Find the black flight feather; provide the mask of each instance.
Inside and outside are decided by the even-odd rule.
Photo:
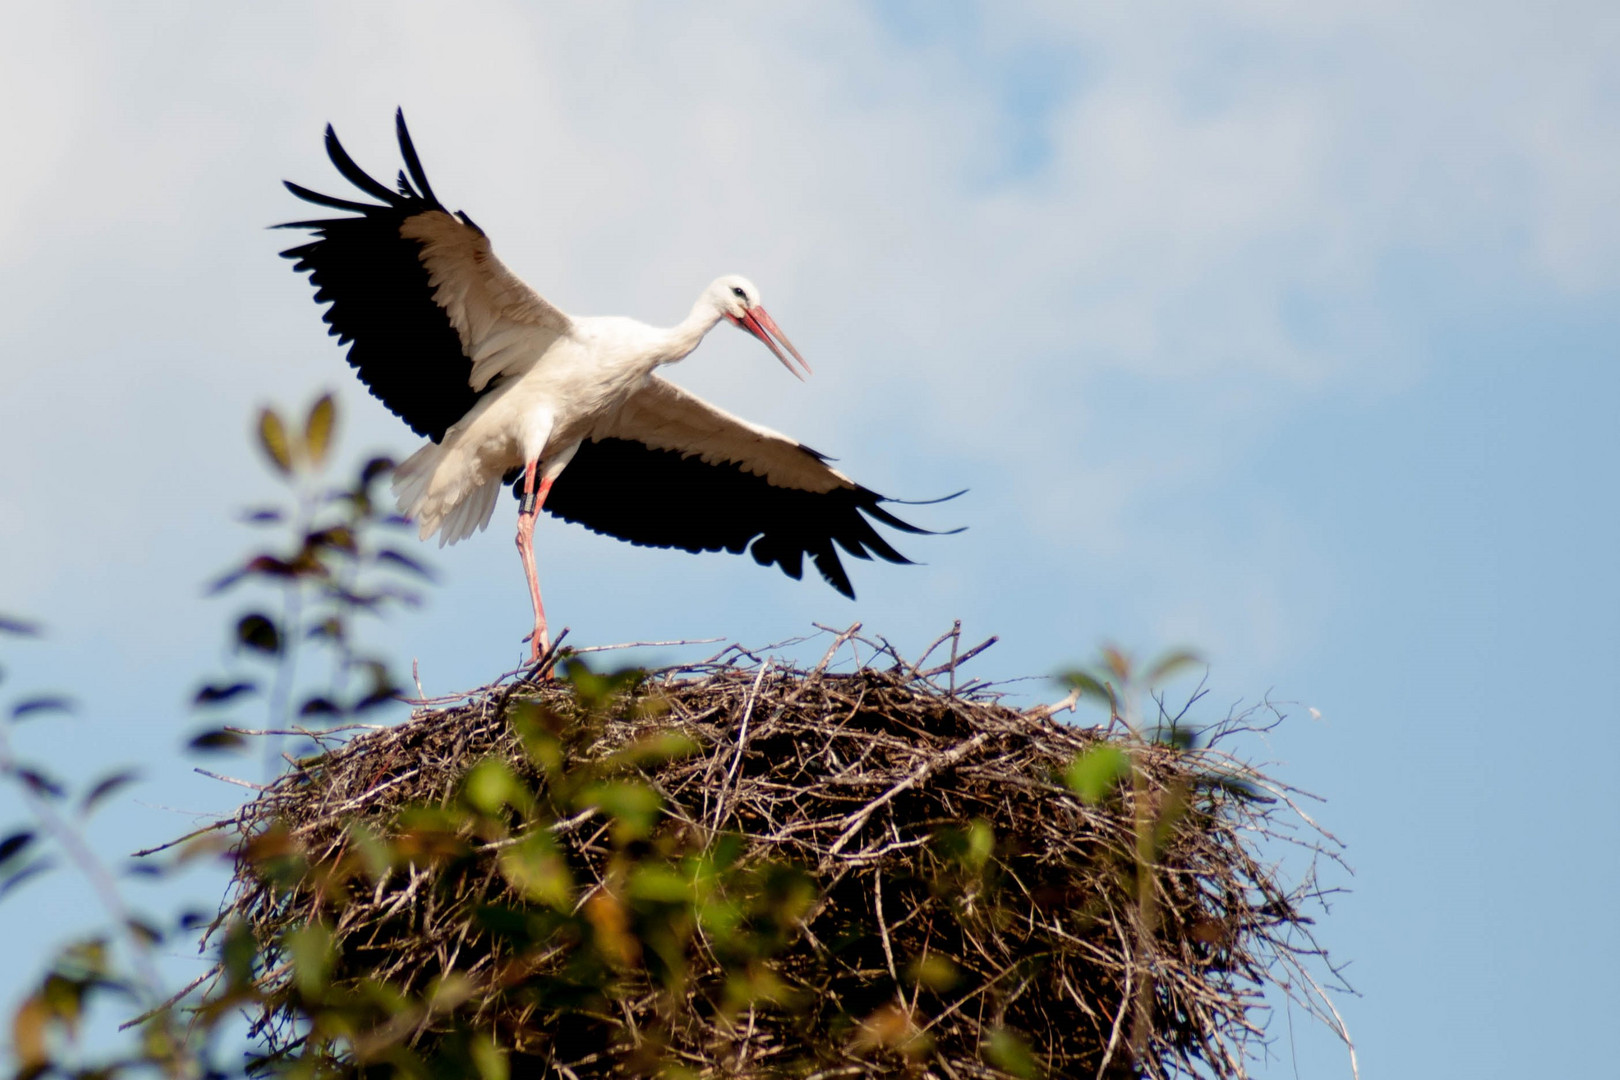
[[[544,508],[553,515],[636,545],[750,554],[760,565],[775,565],[792,578],[801,579],[806,555],[831,587],[853,599],[854,590],[837,552],[903,564],[910,563],[874,530],[872,520],[911,534],[931,534],[882,508],[887,499],[860,486],[819,493],[774,485],[734,463],[709,464],[696,455],[653,449],[632,439],[587,440],[554,484]],[[436,301],[417,241],[400,236],[404,223],[418,214],[446,210],[433,192],[400,112],[395,119],[403,164],[397,194],[361,170],[327,127],[327,154],[343,177],[382,205],[332,197],[287,181],[288,191],[307,202],[358,215],[287,223],[278,227],[311,230],[314,239],[281,253],[312,281],[330,333],[349,345],[348,361],[371,392],[416,432],[438,443],[487,391],[474,392],[468,384],[471,366],[455,330]],[[505,476],[520,497],[522,469]],[[821,463],[831,459],[805,446],[800,450]],[[467,215],[457,211],[459,221],[483,234]]]
[[[435,300],[427,269],[420,260],[421,242],[400,236],[402,225],[415,215],[445,209],[431,193],[401,117],[399,121],[401,152],[421,191],[393,192],[358,167],[329,126],[326,137],[327,154],[342,175],[362,191],[382,201],[383,206],[328,196],[289,182],[287,188],[304,201],[360,215],[289,223],[279,227],[308,229],[315,233],[315,240],[281,253],[316,286],[316,303],[331,305],[323,317],[340,343],[352,342],[347,360],[375,396],[419,434],[439,442],[449,427],[462,418],[482,395],[467,384],[472,369],[457,333]]]
[[[825,494],[774,485],[734,463],[709,464],[696,455],[651,448],[632,439],[586,440],[551,488],[544,509],[560,518],[637,545],[700,551],[749,552],[760,565],[777,565],[789,576],[799,580],[807,554],[830,586],[852,599],[855,592],[833,544],[855,557],[905,564],[911,563],[876,533],[866,515],[911,533],[932,534],[890,515],[880,504],[888,500],[865,487],[837,488]],[[505,478],[521,499],[522,470],[513,470]]]

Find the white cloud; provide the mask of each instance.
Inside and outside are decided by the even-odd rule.
[[[7,140],[34,150],[6,173],[2,282],[18,313],[1,329],[0,451],[12,521],[0,592],[44,607],[68,570],[104,558],[103,523],[115,522],[127,558],[159,559],[177,519],[203,520],[254,472],[228,449],[261,398],[300,400],[316,385],[343,384],[356,442],[409,449],[404,434],[349,383],[300,282],[272,254],[286,237],[260,228],[301,212],[276,179],[339,189],[318,142],[330,118],[360,161],[385,173],[395,165],[389,114],[404,103],[439,192],[490,228],[505,259],[564,306],[673,321],[714,273],[748,272],[820,371],[811,387],[791,386],[741,338],[718,334],[678,376],[731,407],[822,445],[882,489],[926,496],[966,471],[979,486],[971,507],[1054,559],[1074,545],[1127,571],[1154,508],[1240,471],[1269,426],[1315,396],[1398,386],[1424,367],[1424,339],[1388,296],[1390,263],[1416,253],[1491,289],[1612,290],[1618,237],[1605,205],[1617,170],[1611,46],[1588,9],[1566,7],[1562,21],[1513,8],[1266,3],[1165,11],[1032,4],[988,11],[971,30],[908,39],[855,8],[813,4],[763,9],[382,5],[302,8],[34,9],[28,34],[9,36],[0,70],[38,106],[4,117]],[[1036,60],[1061,73],[1034,112],[1010,115],[1008,90]],[[1029,172],[1012,167],[1010,125],[1046,146]]]

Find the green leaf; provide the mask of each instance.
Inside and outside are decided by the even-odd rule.
[[[982,871],[993,853],[995,840],[993,827],[984,819],[975,819],[962,828],[943,828],[936,835],[936,848],[943,857],[974,873]]]
[[[286,426],[278,414],[273,409],[265,408],[259,413],[258,432],[261,446],[273,466],[283,474],[290,474],[293,466],[292,450]]]
[[[542,830],[530,834],[517,843],[501,850],[497,861],[502,874],[510,884],[529,899],[546,904],[560,911],[567,911],[572,907],[574,886],[571,874],[550,833]]]
[[[980,870],[986,865],[993,851],[994,845],[994,831],[990,824],[982,819],[975,819],[969,824],[966,834],[966,842],[965,861],[971,869]]]
[[[1120,778],[1128,775],[1131,766],[1129,756],[1117,747],[1109,744],[1101,744],[1077,756],[1065,770],[1064,779],[1068,786],[1085,802],[1094,804],[1103,800]]]
[[[347,831],[352,846],[359,855],[368,875],[375,881],[385,877],[395,863],[396,855],[393,845],[375,830],[358,819],[349,824]]]
[[[230,988],[234,990],[245,988],[252,980],[254,968],[258,959],[258,946],[251,927],[242,919],[234,919],[228,927],[220,949],[220,961]]]
[[[689,878],[668,867],[655,864],[643,864],[637,866],[630,876],[628,883],[628,895],[636,901],[659,903],[688,903],[694,898],[693,885]]]
[[[463,784],[463,797],[469,805],[486,816],[494,816],[509,806],[521,811],[528,808],[532,801],[529,792],[503,760],[491,757],[480,762],[469,771]]]
[[[909,972],[910,978],[933,992],[941,994],[946,993],[960,981],[960,974],[955,964],[945,957],[934,953],[914,961]]]
[[[1202,665],[1204,661],[1200,656],[1189,650],[1175,650],[1163,656],[1153,663],[1149,670],[1142,678],[1142,685],[1150,687],[1168,679],[1188,668]]]
[[[1108,703],[1112,708],[1116,699],[1111,687],[1091,673],[1080,668],[1062,673],[1059,677],[1062,682],[1080,692],[1082,696],[1094,697]]]
[[[686,757],[698,752],[701,748],[695,740],[686,734],[672,731],[663,731],[641,737],[611,755],[603,761],[602,768],[607,772],[615,769],[656,765]]]
[[[1021,1078],[1033,1078],[1039,1075],[1040,1069],[1037,1061],[1023,1038],[1003,1027],[992,1032],[985,1046],[985,1056],[990,1062],[1011,1075]]]
[[[150,923],[138,918],[129,918],[124,922],[127,928],[134,938],[149,947],[161,944],[164,936],[161,930]]]
[[[594,713],[607,708],[619,697],[634,690],[647,676],[644,670],[632,667],[601,674],[593,672],[583,660],[573,659],[563,665],[562,680],[572,685],[577,700],[585,711]]]
[[[283,942],[292,963],[294,983],[307,1001],[320,998],[325,990],[336,959],[332,931],[321,922],[312,922],[296,928],[285,935]]]
[[[479,1080],[509,1080],[509,1067],[505,1052],[488,1033],[479,1033],[470,1040],[469,1052],[478,1074]]]
[[[1103,647],[1102,652],[1104,666],[1117,682],[1121,684],[1127,684],[1131,682],[1131,659],[1125,652],[1116,646],[1108,645]]]
[[[318,467],[323,463],[331,444],[335,421],[335,405],[331,394],[325,394],[314,403],[307,417],[304,434],[304,446],[310,462]]]
[[[620,842],[645,837],[651,832],[662,804],[661,796],[648,785],[634,782],[607,782],[590,785],[582,791],[578,801],[581,806],[599,809],[614,819],[614,836]]]

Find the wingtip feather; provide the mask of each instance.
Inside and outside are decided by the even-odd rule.
[[[331,124],[326,127],[325,144],[328,156],[340,173],[356,187],[390,206],[397,206],[404,202],[403,198],[365,172],[348,153],[339,140]]]
[[[442,208],[429,183],[419,157],[409,133],[402,107],[396,107],[396,131],[401,152],[410,175],[420,193],[421,197],[436,208]]]

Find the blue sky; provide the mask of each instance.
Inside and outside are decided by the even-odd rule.
[[[200,589],[252,541],[230,514],[271,491],[245,439],[254,408],[339,392],[346,451],[410,452],[408,433],[357,389],[266,225],[301,213],[277,181],[332,187],[319,132],[331,120],[362,164],[392,169],[391,110],[404,105],[437,192],[488,228],[505,261],[562,308],[673,323],[715,274],[745,272],[818,373],[799,386],[745,336],[721,331],[672,374],[687,387],[833,454],[861,482],[906,498],[973,490],[917,517],[964,534],[903,544],[924,567],[856,566],[857,603],[737,559],[642,551],[550,523],[536,538],[549,610],[581,642],[721,636],[757,644],[853,620],[917,648],[955,620],[1003,642],[976,663],[990,677],[1042,676],[1116,639],[1142,652],[1189,644],[1208,656],[1215,703],[1270,696],[1300,704],[1256,756],[1329,801],[1321,812],[1359,873],[1320,930],[1363,995],[1340,1002],[1369,1076],[1601,1074],[1613,1012],[1620,824],[1610,769],[1620,742],[1610,691],[1620,654],[1620,518],[1612,491],[1620,421],[1620,26],[1601,4],[1245,3],[661,6],[169,5],[160,15],[101,5],[35,5],[0,46],[0,137],[15,150],[0,177],[0,377],[0,609],[45,620],[48,639],[6,648],[7,689],[73,687],[81,717],[19,730],[28,750],[79,776],[138,759],[149,779],[97,827],[105,851],[129,851],[233,804],[234,792],[193,776],[180,747],[191,689],[222,666],[221,630],[237,609]],[[487,534],[430,558],[443,579],[424,608],[375,632],[394,656],[418,659],[430,693],[477,685],[519,659],[528,607],[503,515]],[[45,946],[31,925],[90,925],[97,913],[66,874],[11,899],[0,948],[22,970]],[[1298,1023],[1261,1076],[1349,1074],[1332,1039]]]

